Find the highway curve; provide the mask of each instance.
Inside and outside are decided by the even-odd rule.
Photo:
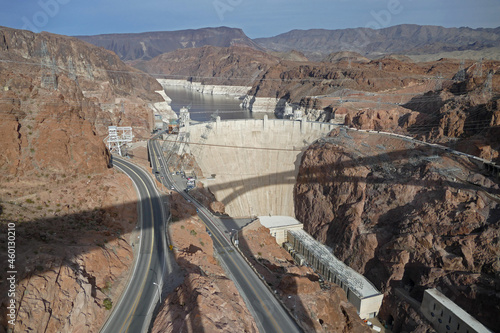
[[[191,200],[198,210],[200,217],[206,225],[207,229],[211,231],[211,236],[216,250],[222,263],[226,268],[230,277],[236,284],[249,309],[252,313],[261,332],[279,332],[286,333],[301,332],[301,330],[292,318],[240,254],[225,234],[224,231],[229,232],[219,218],[212,215],[209,210],[198,203],[180,188],[180,186],[173,181],[170,173],[167,167],[167,162],[161,152],[161,148],[155,136],[149,141],[150,157],[153,165],[153,169],[159,173],[161,181],[165,186],[172,187],[176,190],[186,199]]]
[[[113,157],[113,165],[128,175],[134,183],[140,199],[139,208],[141,234],[139,248],[134,269],[128,285],[124,291],[120,300],[114,303],[114,307],[110,316],[101,330],[102,333],[143,332],[147,331],[150,323],[152,312],[159,298],[163,283],[162,277],[164,272],[170,265],[165,265],[165,252],[166,244],[164,236],[164,215],[161,200],[151,180],[142,169],[120,158]]]

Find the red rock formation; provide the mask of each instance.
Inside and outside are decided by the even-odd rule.
[[[45,33],[39,34],[1,27],[0,32],[0,143],[2,149],[0,160],[0,227],[5,235],[8,221],[16,224],[16,264],[18,268],[18,281],[16,330],[61,332],[98,331],[109,313],[102,301],[109,297],[115,303],[123,289],[133,257],[130,238],[137,220],[136,193],[128,177],[108,169],[110,155],[102,141],[109,125],[135,125],[137,136],[149,135],[150,113],[146,103],[159,101],[161,97],[152,91],[161,89],[156,81],[123,64],[116,55],[73,38]],[[5,280],[3,275],[0,280],[1,300],[1,330],[7,329]],[[1,251],[0,260],[6,262],[6,251]],[[125,113],[117,112],[121,107],[123,101]]]
[[[279,62],[279,58],[258,50],[249,47],[239,46],[225,47],[205,46],[198,48],[177,50],[172,52],[162,54],[151,60],[144,62],[136,62],[133,66],[149,73],[161,74],[165,74],[165,78],[182,79],[188,80],[192,77],[192,81],[201,82],[207,84],[251,86],[258,77],[271,65]]]
[[[151,113],[147,103],[163,101],[154,91],[162,89],[156,80],[125,64],[113,53],[81,41],[75,38],[47,33],[34,34],[28,31],[18,30],[2,27],[0,31],[0,58],[6,61],[0,64],[0,86],[3,94],[7,94],[6,98],[13,98],[19,109],[27,113],[27,107],[34,113],[39,105],[79,110],[79,116],[93,123],[99,135],[106,135],[108,125],[132,125],[137,128],[136,135],[146,136],[150,133]],[[54,84],[42,85],[42,77],[53,79]],[[38,105],[29,105],[31,99],[38,99]],[[57,92],[49,88],[57,87]]]
[[[16,226],[16,259],[17,281],[16,296],[17,314],[15,331],[83,332],[98,331],[109,313],[103,305],[104,299],[109,298],[116,303],[126,283],[133,258],[131,243],[137,236],[131,234],[137,220],[136,191],[127,176],[110,172],[81,177],[53,177],[50,173],[38,180],[3,182],[0,194],[2,210],[0,217],[0,227],[2,234],[6,234],[7,222],[13,222]],[[0,282],[1,301],[0,312],[0,332],[8,328],[5,313],[8,300],[6,282]],[[1,251],[0,260],[7,262],[6,251]],[[1,241],[2,249],[7,244]],[[5,271],[1,280],[5,281]]]
[[[419,326],[409,319],[410,313],[397,307],[393,289],[399,287],[411,290],[410,295],[421,300],[424,288],[440,287],[445,294],[487,326],[494,328],[500,304],[494,290],[500,281],[498,276],[500,247],[499,187],[495,180],[484,175],[468,160],[416,145],[410,142],[387,136],[351,131],[339,130],[323,141],[310,147],[303,156],[295,189],[295,206],[297,218],[304,223],[304,228],[317,239],[332,247],[336,256],[367,277],[384,293],[392,296],[384,300],[384,320],[393,315],[396,326],[411,332]]]

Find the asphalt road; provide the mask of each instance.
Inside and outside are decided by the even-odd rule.
[[[178,192],[187,200],[190,200],[197,207],[199,215],[210,232],[214,242],[214,246],[218,253],[222,263],[227,269],[231,278],[239,288],[242,295],[246,302],[249,309],[252,313],[261,332],[284,332],[282,333],[302,332],[294,320],[282,306],[235,248],[230,239],[230,231],[220,219],[212,215],[209,210],[201,205],[191,198],[188,194],[184,192],[184,187],[178,185],[179,181],[174,179],[168,169],[166,160],[161,152],[161,147],[157,140],[149,140],[151,154],[149,158],[156,160],[153,162],[153,172],[159,171],[157,175],[164,185],[169,188],[173,187]]]
[[[164,273],[168,273],[171,268],[168,257],[165,255],[166,243],[164,235],[164,217],[161,199],[150,179],[143,170],[125,160],[113,156],[113,166],[118,168],[128,175],[135,184],[140,200],[141,233],[139,247],[137,254],[136,264],[128,285],[123,293],[119,302],[114,302],[114,307],[110,316],[101,330],[102,333],[146,332],[149,326],[152,312],[159,298],[163,285],[163,279]]]

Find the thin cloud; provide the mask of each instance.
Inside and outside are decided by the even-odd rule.
[[[251,38],[273,36],[294,29],[309,29],[313,28],[336,29],[363,27],[383,27],[406,23],[452,27],[499,27],[500,3],[496,0],[478,0],[473,2],[469,0],[359,0],[355,1],[339,0],[275,0],[271,1],[257,0],[195,0],[185,1],[145,0],[139,1],[125,0],[89,1],[69,0],[26,0],[22,1],[10,1],[3,5],[0,15],[0,24],[15,28],[25,28],[39,31],[44,30],[65,35],[82,35],[121,32],[137,32],[223,26],[242,28]]]

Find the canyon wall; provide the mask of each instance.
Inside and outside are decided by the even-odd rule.
[[[303,154],[295,188],[295,216],[304,223],[304,229],[320,241],[331,247],[336,256],[372,281],[385,295],[381,315],[384,320],[394,320],[394,329],[409,331],[425,328],[424,320],[415,321],[418,315],[410,311],[411,307],[402,307],[395,291],[399,288],[408,290],[414,299],[421,300],[425,288],[439,287],[444,294],[488,327],[495,328],[500,302],[494,288],[500,284],[498,273],[500,249],[498,234],[500,229],[500,189],[496,180],[489,177],[471,160],[407,140],[388,136],[340,129],[332,132],[329,137],[312,145]]]
[[[35,34],[30,32],[0,27],[0,142],[2,149],[0,160],[0,232],[6,236],[8,223],[14,223],[16,227],[17,310],[16,331],[98,331],[109,313],[106,307],[116,302],[128,279],[128,270],[133,260],[133,242],[138,237],[133,233],[137,220],[137,198],[134,187],[128,177],[109,168],[110,156],[103,141],[110,125],[133,125],[135,137],[149,136],[152,123],[152,112],[148,104],[163,101],[162,97],[153,91],[162,89],[155,80],[126,65],[114,54],[74,38],[46,33]],[[0,279],[0,298],[1,331],[8,331],[6,312],[8,287],[4,271]],[[2,250],[0,261],[7,262],[7,244],[4,238],[0,243]]]
[[[3,59],[7,60],[0,65],[3,72],[1,86],[6,94],[11,98],[18,109],[29,106],[29,99],[38,98],[53,107],[70,108],[77,109],[83,118],[92,123],[98,135],[105,136],[109,125],[125,126],[131,125],[136,128],[135,135],[144,137],[150,134],[152,126],[151,111],[147,103],[163,101],[161,96],[154,92],[162,89],[156,80],[125,64],[113,53],[74,38],[47,33],[34,34],[28,31],[0,28],[0,51]]]

